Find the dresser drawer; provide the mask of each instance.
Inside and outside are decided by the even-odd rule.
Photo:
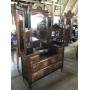
[[[31,71],[35,72],[48,66],[53,64],[57,62],[61,62],[59,58],[58,59],[58,55],[54,56],[53,56],[49,58],[42,60],[39,62],[32,65],[32,69],[34,69]]]
[[[57,63],[51,65],[47,67],[36,72],[32,74],[32,80],[35,81],[43,77],[56,70],[62,66],[62,63],[61,62],[57,62]]]

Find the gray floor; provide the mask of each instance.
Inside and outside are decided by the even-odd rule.
[[[52,73],[45,77],[39,80],[32,85],[32,89],[35,90],[78,90],[78,60],[76,58],[76,49],[77,43],[72,43],[74,44],[71,44],[67,47],[65,49],[64,64],[64,69],[62,73],[61,70],[58,70],[53,73]],[[27,83],[23,81],[21,73],[18,73],[16,66],[16,59],[15,61],[16,56],[14,53],[14,63],[12,59],[11,72],[11,77],[12,75],[11,82],[11,90],[29,90]]]

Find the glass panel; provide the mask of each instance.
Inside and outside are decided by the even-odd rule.
[[[24,40],[23,27],[23,18],[20,14],[19,16],[19,31],[20,43],[20,50],[23,51],[24,49]]]
[[[46,36],[46,26],[47,28],[46,21],[47,19],[45,15],[39,12],[33,12],[32,10],[31,19],[31,26],[33,34],[34,37],[38,39],[44,39]],[[34,38],[33,37],[33,39],[34,39]]]
[[[36,29],[41,30],[47,29],[46,28],[46,19],[44,15],[42,14],[38,14],[40,13],[32,15],[31,16],[31,28],[34,30],[38,30]]]

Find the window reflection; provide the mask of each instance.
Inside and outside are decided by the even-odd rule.
[[[31,28],[34,30],[36,30],[40,28],[40,27],[44,27],[45,25],[45,18],[43,14],[34,14],[36,15],[31,15]]]
[[[20,50],[23,51],[24,49],[24,40],[23,27],[23,18],[20,14],[19,16],[19,29],[20,41]]]

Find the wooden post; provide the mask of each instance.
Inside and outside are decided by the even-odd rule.
[[[51,13],[52,17],[51,22],[51,27],[53,25],[54,15],[54,3],[56,2],[52,1],[52,15]]]

